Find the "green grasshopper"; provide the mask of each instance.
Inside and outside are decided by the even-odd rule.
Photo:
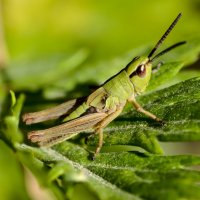
[[[41,146],[50,146],[56,144],[73,137],[81,132],[93,130],[95,134],[99,134],[99,142],[94,154],[94,158],[99,153],[103,144],[103,129],[121,113],[124,107],[127,102],[133,104],[137,111],[143,113],[158,122],[162,122],[163,121],[153,114],[147,111],[136,101],[135,97],[144,92],[150,81],[152,70],[152,61],[171,50],[185,43],[186,42],[179,42],[167,48],[156,55],[153,56],[157,50],[177,23],[182,14],[180,12],[179,14],[152,50],[148,56],[135,57],[129,64],[118,73],[109,79],[91,94],[87,97],[82,99],[76,99],[68,101],[52,108],[37,112],[29,113],[23,115],[23,121],[27,124],[32,124],[52,119],[58,118],[61,116],[66,116],[64,119],[62,124],[54,127],[43,130],[39,130],[28,133],[28,139],[39,144]]]

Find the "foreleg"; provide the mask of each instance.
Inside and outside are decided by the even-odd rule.
[[[138,103],[137,102],[135,99],[136,98],[132,98],[128,100],[129,102],[133,104],[133,105],[136,109],[137,111],[142,113],[149,117],[158,122],[164,122],[162,120],[155,115],[150,112],[146,110]]]

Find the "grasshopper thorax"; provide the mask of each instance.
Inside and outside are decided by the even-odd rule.
[[[140,94],[140,93],[144,92],[150,80],[152,68],[152,65],[148,57],[144,57],[145,56],[141,57],[137,57],[132,60],[126,67],[126,69],[125,69],[134,87],[136,94]]]

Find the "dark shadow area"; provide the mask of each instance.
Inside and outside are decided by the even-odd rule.
[[[200,70],[200,55],[199,53],[198,60],[197,61],[190,65],[182,69],[182,71],[195,70]]]
[[[139,157],[146,158],[144,157],[149,157],[149,154],[148,156],[149,152],[148,154],[146,153],[135,151],[129,151],[130,154],[134,154]]]

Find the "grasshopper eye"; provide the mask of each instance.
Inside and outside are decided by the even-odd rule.
[[[137,75],[142,78],[143,77],[146,75],[146,69],[145,65],[141,65],[137,68],[136,73]]]
[[[137,75],[138,76],[142,78],[146,75],[146,67],[143,63],[142,65],[139,65],[135,71],[130,75],[130,78],[132,78],[132,77]]]

